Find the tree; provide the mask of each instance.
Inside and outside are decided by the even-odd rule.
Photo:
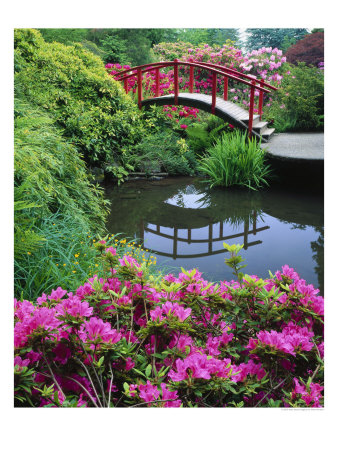
[[[295,63],[304,62],[308,65],[318,66],[318,63],[324,62],[324,32],[317,32],[309,34],[288,49],[285,55],[288,62],[295,64]]]
[[[125,64],[128,62],[127,49],[127,44],[126,46],[127,41],[123,40],[116,36],[111,35],[107,35],[104,39],[100,41],[101,48],[104,52],[103,58],[106,63],[116,63]]]
[[[258,49],[262,47],[282,48],[283,44],[286,45],[291,42],[296,42],[307,34],[309,32],[304,28],[250,28],[245,30],[249,35],[249,36],[246,42],[246,48],[249,50]]]
[[[211,46],[216,45],[222,46],[228,40],[234,41],[237,45],[240,39],[239,33],[239,29],[232,29],[210,28],[192,28],[188,29],[178,29],[178,40],[185,42],[189,42],[194,45],[199,45],[203,43],[207,43]]]

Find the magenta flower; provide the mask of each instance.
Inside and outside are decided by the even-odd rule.
[[[161,383],[162,396],[162,400],[172,400],[177,399],[179,400],[171,401],[167,401],[164,405],[164,407],[180,407],[181,403],[181,400],[178,399],[177,391],[170,391],[165,383]]]
[[[23,359],[19,356],[16,356],[14,359],[14,366],[19,366],[21,368],[28,366],[30,364],[30,360],[28,359],[21,360]]]
[[[93,311],[93,307],[89,307],[89,305],[87,301],[81,302],[76,296],[72,296],[69,298],[64,300],[60,303],[55,306],[56,316],[60,315],[61,316],[65,316],[67,315],[79,318],[82,317],[90,317]]]
[[[106,248],[105,251],[107,253],[111,253],[114,257],[116,254],[116,248],[112,247],[108,247],[110,248]]]
[[[157,388],[157,387],[152,385],[148,379],[146,385],[139,385],[139,389],[140,393],[139,395],[141,399],[145,402],[150,402],[159,398],[159,392]]]
[[[121,334],[114,329],[111,329],[110,323],[105,322],[101,319],[97,319],[96,317],[91,317],[89,321],[84,323],[85,330],[87,333],[88,340],[91,341],[101,340],[104,342],[112,344],[118,342],[121,338]]]
[[[304,400],[307,406],[316,407],[322,407],[320,402],[323,397],[321,393],[323,390],[325,388],[317,383],[310,383],[308,389],[304,384],[300,384],[296,377],[294,379],[295,387],[291,394],[291,399],[295,400],[300,394],[302,400]]]
[[[55,290],[52,290],[51,295],[48,296],[48,299],[53,300],[60,300],[63,296],[67,294],[67,291],[62,289],[63,288],[59,287]]]

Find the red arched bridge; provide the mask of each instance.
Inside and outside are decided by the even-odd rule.
[[[127,69],[113,75],[117,81],[123,81],[125,90],[128,94],[128,79],[136,76],[137,84],[137,89],[138,105],[140,109],[144,106],[146,107],[153,104],[168,104],[192,106],[214,114],[236,127],[248,130],[249,137],[256,136],[266,142],[273,133],[274,129],[268,127],[268,122],[262,121],[263,101],[264,94],[271,94],[271,90],[277,90],[277,88],[260,79],[254,77],[223,66],[211,63],[180,61],[176,59],[173,61],[147,64]],[[242,84],[250,88],[250,94],[249,111],[228,100],[228,83],[229,79]],[[194,69],[202,69],[210,71],[212,76],[212,94],[208,95],[194,92]],[[173,67],[174,73],[174,93],[160,96],[160,69]],[[152,72],[155,76],[155,96],[144,100],[142,85],[143,73]],[[189,67],[189,92],[179,93],[179,79],[178,72],[180,67]],[[217,96],[217,77],[221,77],[224,82],[223,97]],[[259,92],[258,106],[257,110],[259,114],[254,114],[255,104],[255,92]]]

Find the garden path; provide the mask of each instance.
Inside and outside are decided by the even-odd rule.
[[[324,133],[319,133],[309,132],[307,133],[284,133],[276,134],[272,137],[270,142],[262,144],[262,147],[266,149],[267,153],[276,158],[287,160],[304,160],[313,162],[318,161],[324,161]]]

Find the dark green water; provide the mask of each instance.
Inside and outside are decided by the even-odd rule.
[[[150,182],[142,180],[125,183],[121,188],[106,186],[106,196],[113,202],[107,226],[110,233],[121,233],[129,237],[142,239],[146,248],[157,254],[157,266],[164,266],[174,273],[178,273],[181,267],[188,269],[196,267],[211,281],[228,280],[233,278],[231,271],[224,263],[224,259],[228,254],[224,251],[223,242],[245,244],[241,254],[246,260],[245,272],[263,277],[269,277],[269,270],[276,271],[286,264],[293,268],[309,283],[320,289],[323,295],[324,261],[324,227],[323,212],[324,202],[322,193],[298,192],[280,187],[271,187],[265,191],[255,192],[233,189],[209,189],[198,179],[183,177]]]

